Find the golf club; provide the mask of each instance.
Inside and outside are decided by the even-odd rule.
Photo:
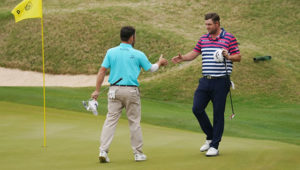
[[[230,119],[233,119],[235,116],[233,105],[231,91],[229,86],[229,91],[231,104],[232,114],[230,117]],[[227,68],[226,58],[224,56],[224,61],[226,73],[227,78],[226,82],[227,81],[229,80],[230,81],[230,77],[229,77],[228,73]],[[230,83],[232,82],[228,82]]]
[[[109,86],[103,89],[102,91],[108,90],[107,89],[111,86],[113,86],[120,82],[123,78],[121,78],[119,79],[115,82]]]

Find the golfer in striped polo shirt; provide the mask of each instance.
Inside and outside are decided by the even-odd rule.
[[[205,23],[208,33],[202,36],[192,51],[184,55],[180,54],[172,59],[173,63],[178,63],[184,61],[189,61],[194,60],[197,56],[202,55],[202,73],[203,77],[199,80],[199,84],[194,95],[193,112],[206,136],[206,140],[204,144],[200,149],[201,152],[207,151],[205,156],[217,156],[219,153],[218,147],[221,140],[224,128],[224,115],[226,100],[230,87],[230,78],[226,74],[226,67],[228,75],[232,74],[233,62],[238,62],[241,60],[241,56],[236,38],[231,34],[227,32],[222,28],[220,26],[220,16],[216,13],[209,13],[205,15]],[[205,111],[205,109],[210,100],[213,104],[213,127]],[[216,59],[216,52],[221,49],[222,53],[225,58],[222,63]]]

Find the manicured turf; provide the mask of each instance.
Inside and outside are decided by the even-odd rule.
[[[246,96],[240,97],[234,96],[235,108],[237,115],[233,120],[228,120],[231,113],[230,106],[230,102],[227,102],[227,105],[225,117],[225,130],[224,135],[248,138],[276,140],[300,145],[300,128],[299,130],[300,119],[299,114],[300,106],[296,104],[291,104],[281,103],[275,98],[263,96]],[[195,131],[201,133],[202,132],[191,110],[192,106],[192,100],[188,101],[191,104],[178,103],[167,101],[162,101],[150,99],[146,97],[142,97],[142,122],[162,126]],[[46,102],[47,108],[55,108],[87,113],[84,109],[81,103],[82,100],[87,100],[94,88],[64,88],[59,87],[55,88],[46,88]],[[0,87],[0,101],[5,101],[39,106],[43,106],[42,88],[38,87]],[[102,115],[106,114],[107,110],[106,94],[102,94],[99,99],[99,111]],[[212,107],[210,104],[207,108],[207,112],[211,118],[212,115]]]
[[[300,151],[300,147],[296,145],[270,141],[246,139],[231,137],[224,137],[220,147],[220,157],[210,158],[205,157],[204,153],[200,153],[199,148],[204,139],[203,135],[198,133],[175,129],[166,128],[147,124],[142,124],[144,139],[144,151],[148,156],[148,161],[137,163],[133,161],[133,157],[130,145],[128,124],[126,120],[120,120],[116,132],[109,155],[111,159],[111,164],[100,164],[97,158],[98,154],[99,138],[101,127],[105,117],[101,116],[96,117],[90,114],[54,109],[47,109],[47,149],[41,147],[43,143],[43,120],[42,107],[33,106],[4,102],[0,102],[0,126],[1,124],[0,143],[1,147],[0,156],[1,169],[65,169],[162,169],[235,169],[296,169],[299,167],[298,158]]]

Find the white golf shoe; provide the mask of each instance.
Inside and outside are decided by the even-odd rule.
[[[214,148],[215,147],[210,147],[206,153],[206,156],[209,157],[215,156],[219,155],[219,153],[218,149]]]
[[[110,161],[108,157],[108,156],[107,152],[103,151],[100,151],[99,158],[100,163],[109,163]]]
[[[212,140],[206,140],[204,145],[201,146],[200,151],[202,152],[207,151],[210,147],[210,142],[211,144]]]
[[[140,161],[146,161],[147,160],[147,156],[145,154],[141,153],[140,154],[136,154],[134,155],[135,161],[139,162]]]

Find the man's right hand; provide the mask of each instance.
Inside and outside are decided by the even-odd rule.
[[[181,54],[177,54],[179,55],[174,57],[173,56],[172,61],[174,64],[179,63],[183,61],[183,56]]]
[[[160,66],[166,66],[168,63],[167,59],[163,58],[163,54],[162,53],[159,59],[159,61],[158,61]]]
[[[99,91],[95,90],[91,95],[91,98],[95,99],[96,101],[99,95]]]

